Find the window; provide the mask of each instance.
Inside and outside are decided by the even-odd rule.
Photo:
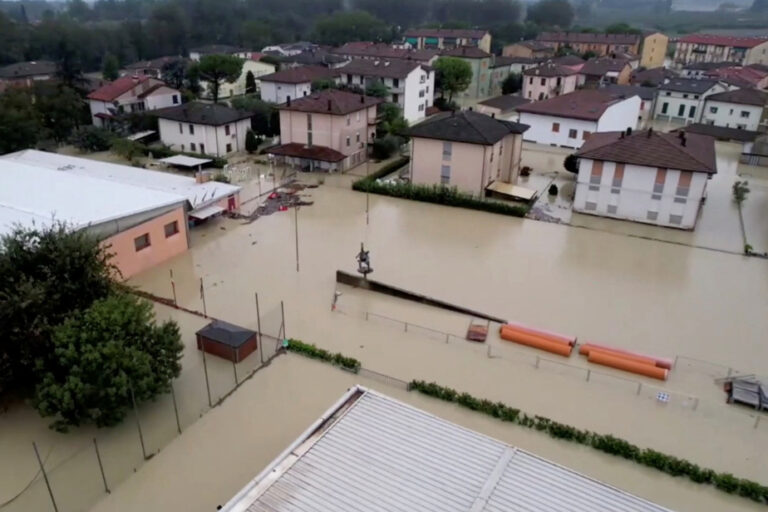
[[[356,114],[356,121],[358,122],[360,121],[361,115],[360,111],[359,110]]]
[[[661,112],[662,114],[666,114],[668,110],[668,106],[669,106],[668,102],[664,102],[662,105],[662,109]]]
[[[529,80],[529,85],[533,85],[533,77],[530,77]]]
[[[672,94],[670,92],[666,92],[665,94],[666,96],[670,96]]]
[[[398,103],[399,101],[399,94],[392,94],[392,102],[394,103]]]
[[[394,88],[398,88],[399,86],[399,79],[397,78],[393,78],[392,83]]]
[[[612,214],[616,214],[617,212],[617,205],[613,205],[609,204],[607,207],[607,213]]]
[[[597,208],[597,203],[595,202],[591,202],[587,201],[585,204],[585,210],[591,211],[595,211]]]
[[[749,118],[750,116],[750,112],[748,111],[741,111],[740,113],[740,117],[743,118]]]
[[[546,84],[546,80],[545,78],[541,78],[540,83],[541,86],[545,86]]]
[[[690,106],[689,113],[689,118],[694,118],[694,116],[696,111],[696,107],[694,106]]]
[[[350,126],[351,122],[351,116],[348,114],[346,117],[346,125],[349,126]]]
[[[500,144],[499,149],[499,156],[501,156],[503,151],[503,144],[504,143]]]
[[[178,221],[174,221],[170,223],[169,223],[164,226],[165,237],[168,238],[180,232],[179,231]]]
[[[195,143],[190,143],[190,149],[193,153],[194,152],[197,150],[196,145]]]
[[[693,98],[695,99],[699,99],[699,95],[694,95]]]
[[[346,146],[349,147],[350,145],[351,140],[349,136],[347,136],[346,139]]]
[[[711,105],[710,110],[709,108],[710,113],[715,114],[718,112],[718,107],[712,106]]]
[[[447,160],[449,161],[451,160],[452,152],[452,143],[450,142],[443,142],[443,160]]]
[[[540,91],[538,99],[541,100],[545,99],[544,94],[545,93],[541,92]]]
[[[424,90],[420,90],[419,93],[419,97],[422,98],[425,96],[425,92]]]
[[[686,197],[689,195],[690,185],[692,178],[692,172],[688,171],[681,171],[679,177],[678,183],[676,191],[676,195]]]
[[[225,125],[225,135],[228,136],[230,135],[230,125]]]
[[[307,144],[308,146],[312,146],[313,142],[312,132],[308,132],[307,137]]]
[[[555,123],[552,124],[552,132],[557,133],[559,133],[560,129],[560,124],[555,122]]]
[[[189,124],[188,126],[188,130],[190,135],[194,135],[194,126],[193,124]]]
[[[491,150],[490,158],[490,162],[493,162],[494,156],[493,150],[492,152]]]
[[[685,113],[685,106],[684,104],[680,104],[678,110],[678,116],[682,117]]]
[[[621,185],[622,186],[624,171],[625,167],[624,164],[616,164],[616,166],[613,177],[612,181],[612,185],[611,194],[619,194]]]
[[[569,138],[573,138],[573,139],[577,138],[578,133],[576,129],[569,129]]]
[[[172,100],[174,105],[178,105],[179,103],[179,96],[178,94],[174,94],[171,98],[171,102]]]
[[[179,127],[179,133],[182,134],[183,134],[183,127],[182,123],[178,123]]]
[[[688,94],[683,94],[683,98],[688,98]]]
[[[599,190],[599,186],[602,178],[603,165],[603,161],[593,161],[589,182],[590,183],[589,190],[594,191]]]
[[[205,153],[205,147],[203,143],[200,143],[200,153],[203,154]]]
[[[656,171],[656,180],[653,184],[653,194],[650,199],[661,199],[661,193],[664,192],[664,182],[667,178],[667,170],[659,168]]]
[[[135,251],[138,252],[151,246],[150,238],[149,234],[146,233],[134,239]]]
[[[231,143],[227,143],[226,146],[226,153],[231,153],[232,151],[232,145]]]
[[[356,134],[356,142],[359,143],[360,141],[360,134],[358,131]]]
[[[449,165],[442,165],[441,168],[441,184],[448,184],[450,183],[450,179],[451,169]]]
[[[560,77],[558,77],[556,81],[556,84],[558,87],[561,86],[562,82],[562,78]]]
[[[425,105],[423,104],[419,104],[418,109],[420,111],[424,111],[425,109]]]
[[[677,225],[681,224],[682,220],[682,215],[680,215],[670,214],[669,218],[669,222],[672,224],[677,224]]]
[[[649,210],[647,213],[647,220],[654,221],[656,221],[658,218],[658,211],[653,211]]]

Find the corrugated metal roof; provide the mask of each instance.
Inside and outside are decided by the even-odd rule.
[[[396,512],[430,511],[449,512],[523,512],[565,510],[572,512],[669,512],[666,509],[496,440],[456,425],[408,405],[360,387],[362,394],[354,393],[325,414],[317,429],[311,429],[224,507],[224,511],[273,512],[379,511]]]

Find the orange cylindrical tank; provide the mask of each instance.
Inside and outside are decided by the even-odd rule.
[[[570,356],[572,348],[569,344],[555,341],[549,340],[511,329],[506,328],[502,326],[500,330],[500,337],[503,339],[546,351],[566,357]]]
[[[644,358],[653,361],[653,364],[658,367],[670,370],[673,365],[673,361],[665,358],[659,358],[631,351],[588,342],[580,346],[579,351],[581,355],[588,355],[592,349],[613,353],[620,356],[627,356]]]
[[[642,375],[661,380],[666,380],[668,375],[669,370],[627,359],[618,355],[614,355],[596,350],[592,350],[589,354],[589,362],[606,366]]]
[[[518,331],[523,332],[544,338],[545,339],[567,343],[572,346],[576,344],[576,337],[571,337],[545,330],[538,329],[512,322],[508,322],[505,326]]]

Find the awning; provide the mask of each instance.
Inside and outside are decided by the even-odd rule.
[[[139,132],[137,133],[129,136],[125,139],[132,141],[137,141],[149,136],[155,134],[156,132],[152,130],[148,130],[146,131]]]
[[[186,156],[184,155],[175,155],[175,156],[164,158],[158,161],[168,164],[177,166],[194,168],[208,163],[212,161],[211,159],[204,159]]]
[[[486,188],[486,190],[508,196],[517,199],[528,201],[532,200],[536,196],[536,191],[534,190],[498,181],[495,181]]]
[[[217,205],[210,205],[205,207],[194,210],[189,212],[189,216],[198,220],[204,220],[225,211],[225,209]]]

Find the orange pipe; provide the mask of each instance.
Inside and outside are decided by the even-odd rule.
[[[592,353],[596,352],[633,361],[653,367],[656,367],[656,361],[650,357],[646,357],[634,355],[623,354],[615,352],[608,350],[599,349],[592,347],[587,356]]]
[[[572,346],[576,344],[576,337],[571,337],[545,330],[537,329],[513,322],[509,322],[503,326],[505,326],[512,329],[529,334],[530,334],[555,341],[564,342]]]
[[[669,359],[650,356],[644,354],[592,343],[586,343],[580,346],[579,351],[580,355],[589,355],[590,351],[594,349],[612,353],[619,356],[632,357],[638,357],[647,359],[653,361],[651,364],[660,368],[671,370],[673,365],[673,361]]]
[[[566,357],[570,356],[572,347],[566,343],[557,342],[510,329],[502,327],[500,330],[500,337],[505,340],[540,349],[552,353]]]
[[[667,378],[669,370],[653,366],[624,358],[620,356],[594,350],[589,353],[589,362],[606,366],[638,374],[665,381]]]

